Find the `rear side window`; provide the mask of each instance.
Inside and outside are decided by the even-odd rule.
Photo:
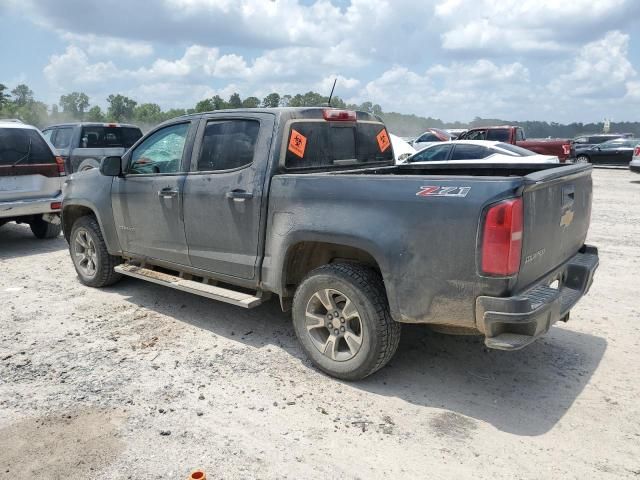
[[[289,134],[286,138],[287,148],[285,159],[285,166],[289,169],[303,169],[337,167],[351,165],[364,165],[382,163],[393,163],[393,152],[387,130],[383,124],[375,122],[370,123],[360,122],[355,123],[318,121],[314,122],[292,122]]]
[[[505,143],[499,143],[495,146],[508,152],[506,153],[512,154],[515,156],[520,156],[522,157],[535,155],[535,152],[526,149],[518,146]]]
[[[53,142],[52,142],[55,148],[68,148],[70,145],[73,129],[71,128],[57,128],[52,138]]]
[[[87,126],[82,129],[80,148],[130,148],[142,135],[141,131],[137,128],[127,127],[91,126]]]
[[[487,131],[485,130],[478,130],[469,132],[460,136],[466,140],[486,140],[487,138]]]
[[[260,126],[259,121],[234,119],[230,120],[213,121],[208,123],[205,130],[197,167],[198,171],[211,171],[235,169],[248,165],[252,163]]]
[[[486,140],[505,142],[509,141],[509,129],[491,129],[487,131]]]
[[[29,164],[42,164],[55,163],[55,158],[46,142],[36,130],[15,128],[7,128],[5,129],[0,129],[0,166],[12,165],[17,162],[22,165]]]
[[[452,155],[451,160],[472,160],[486,158],[493,153],[487,148],[479,145],[456,145]]]
[[[444,144],[430,147],[423,150],[419,152],[409,159],[410,164],[414,162],[433,161],[442,161],[447,160],[449,153],[452,148],[450,144]]]
[[[431,133],[425,133],[417,139],[418,144],[419,143],[432,142],[437,142],[441,141],[435,134]]]

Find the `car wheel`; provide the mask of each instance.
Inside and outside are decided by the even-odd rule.
[[[586,163],[590,163],[590,160],[588,156],[586,155],[578,155],[576,159],[576,163],[580,163],[584,164]]]
[[[84,216],[76,220],[71,230],[69,246],[71,256],[77,273],[81,283],[93,287],[102,287],[110,285],[118,281],[122,276],[113,270],[118,264],[122,263],[122,259],[108,253],[100,228],[95,218],[90,216]]]
[[[97,168],[100,166],[98,161],[94,159],[86,159],[80,163],[79,168],[78,166],[78,171],[85,171]]]
[[[397,349],[402,327],[391,318],[382,279],[377,271],[361,265],[346,263],[336,263],[313,270],[302,282],[297,289],[293,301],[293,323],[296,334],[305,352],[314,365],[324,372],[336,378],[347,380],[358,380],[366,377],[384,366],[391,358]]]
[[[33,218],[29,223],[32,232],[36,238],[41,239],[52,239],[57,237],[61,234],[62,227],[61,223],[56,225],[48,222],[44,220],[41,216]]]

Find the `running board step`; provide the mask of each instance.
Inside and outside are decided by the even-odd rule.
[[[538,338],[534,336],[511,333],[504,333],[497,336],[485,338],[485,345],[489,348],[503,350],[518,350],[534,342]]]
[[[260,297],[249,294],[186,279],[147,268],[135,265],[125,263],[114,267],[116,272],[124,275],[144,280],[179,290],[191,293],[246,308],[252,308],[261,304],[266,298]]]

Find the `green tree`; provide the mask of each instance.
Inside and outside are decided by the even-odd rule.
[[[195,111],[199,113],[202,112],[206,112],[216,110],[214,102],[212,98],[207,98],[209,99],[204,99],[198,102],[195,107]]]
[[[229,108],[241,108],[242,106],[242,101],[240,96],[239,93],[233,93],[230,97],[228,102]]]
[[[107,99],[109,106],[107,116],[109,120],[119,121],[123,121],[132,119],[134,115],[134,110],[137,104],[137,102],[127,97],[120,94],[115,95],[111,94]]]
[[[145,103],[139,105],[135,107],[134,112],[133,118],[138,122],[148,124],[154,124],[162,122],[162,111],[161,107],[157,104],[153,103]]]
[[[17,107],[12,111],[12,115],[20,119],[26,123],[32,125],[42,128],[49,122],[49,117],[47,109],[47,105],[40,101],[30,100],[24,105]]]
[[[74,119],[78,119],[82,120],[85,112],[89,105],[89,98],[84,92],[72,92],[72,93],[60,96],[59,104],[65,114]]]
[[[89,109],[87,113],[86,112],[85,120],[93,122],[104,122],[105,120],[105,116],[102,111],[100,107],[96,105]]]
[[[25,84],[18,84],[11,92],[14,98],[13,103],[18,107],[22,107],[26,105],[33,100],[33,91]]]
[[[286,107],[291,106],[290,103],[292,99],[292,96],[288,94],[284,94],[280,99],[279,106]]]
[[[8,89],[5,85],[0,83],[0,111],[1,111],[6,107],[7,107],[10,101],[10,94],[4,92]]]
[[[253,96],[249,96],[251,97],[248,97],[242,101],[242,107],[247,108],[258,108],[260,105],[260,101],[257,97]]]
[[[263,99],[262,106],[266,108],[274,108],[279,106],[281,98],[279,94],[274,92],[268,95]]]
[[[183,109],[171,109],[162,113],[162,121],[181,116],[187,114],[187,110]]]

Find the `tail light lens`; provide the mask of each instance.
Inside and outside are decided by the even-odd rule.
[[[346,121],[355,122],[357,118],[355,111],[348,110],[332,109],[324,109],[323,112],[323,118],[328,121]]]
[[[486,214],[484,225],[482,241],[482,272],[488,275],[503,276],[515,275],[519,270],[521,255],[523,227],[523,205],[522,198],[517,198],[504,201],[490,207]]]
[[[570,155],[571,151],[571,145],[569,144],[563,144],[562,147],[564,156],[565,155]]]
[[[640,156],[640,146],[636,146],[634,149],[633,156],[635,157]]]
[[[50,205],[50,209],[53,210],[60,210],[62,205],[62,203],[60,202],[51,202]]]
[[[64,159],[60,156],[55,156],[55,161],[57,166],[58,172],[60,176],[64,176],[66,175]]]

